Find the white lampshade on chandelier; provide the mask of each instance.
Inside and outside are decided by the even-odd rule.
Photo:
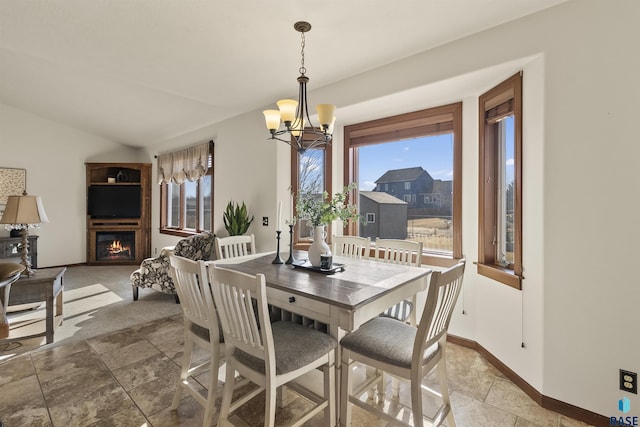
[[[311,25],[307,22],[301,21],[294,24],[295,30],[301,33],[301,59],[300,76],[296,79],[299,83],[299,91],[298,100],[288,99],[282,99],[277,102],[278,110],[263,110],[267,127],[271,134],[271,138],[289,144],[299,152],[303,152],[318,145],[326,145],[331,141],[335,119],[335,105],[329,104],[317,104],[316,109],[320,125],[317,127],[313,125],[309,117],[307,101],[307,85],[309,78],[305,75],[306,71],[304,64],[305,32],[310,31]]]

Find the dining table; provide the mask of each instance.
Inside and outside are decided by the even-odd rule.
[[[327,332],[339,341],[346,333],[353,331],[385,310],[406,299],[413,299],[417,293],[426,289],[428,285],[428,277],[433,270],[427,268],[389,263],[371,259],[356,259],[337,256],[333,256],[333,269],[324,271],[310,267],[307,261],[308,256],[306,251],[294,251],[293,255],[296,261],[294,264],[274,263],[274,252],[257,254],[214,262],[216,266],[254,275],[259,273],[264,274],[267,288],[267,301],[270,306],[278,307],[286,313],[290,313],[326,326]],[[338,403],[340,379],[341,350],[339,345],[336,351],[336,398]],[[283,254],[280,258],[287,259],[288,254]]]

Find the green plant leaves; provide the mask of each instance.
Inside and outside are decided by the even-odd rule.
[[[233,201],[229,201],[223,215],[223,220],[225,228],[230,236],[241,235],[245,234],[253,221],[254,217],[249,218],[248,211],[244,202],[240,205]]]

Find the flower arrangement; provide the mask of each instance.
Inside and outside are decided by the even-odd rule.
[[[318,194],[305,193],[298,195],[296,206],[297,214],[295,219],[299,220],[304,219],[309,221],[313,227],[328,224],[334,220],[339,219],[343,221],[350,219],[357,219],[360,217],[357,206],[346,202],[349,192],[357,187],[355,183],[351,183],[349,186],[345,186],[341,192],[334,194],[330,200],[326,190],[322,195],[321,199]]]

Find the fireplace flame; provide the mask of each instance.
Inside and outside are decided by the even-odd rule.
[[[123,246],[120,240],[115,240],[107,247],[107,251],[112,255],[116,255],[119,254],[123,252],[129,252],[130,248],[127,246]]]

